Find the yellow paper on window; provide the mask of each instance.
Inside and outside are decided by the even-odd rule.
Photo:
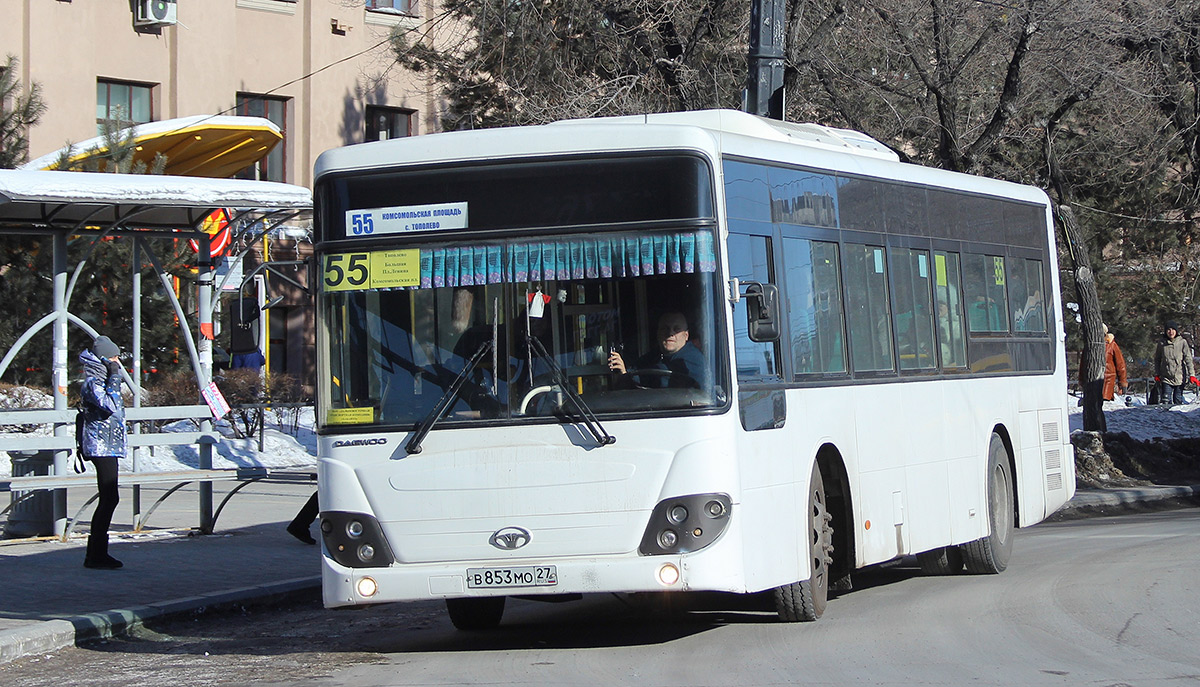
[[[357,407],[355,408],[333,408],[329,409],[326,419],[326,424],[333,425],[364,424],[368,424],[374,422],[374,407]]]
[[[944,287],[948,285],[947,277],[946,256],[942,254],[935,254],[934,257],[935,265],[936,285],[939,286]]]
[[[371,288],[387,288],[417,286],[420,282],[420,250],[398,250],[378,251],[371,253]]]

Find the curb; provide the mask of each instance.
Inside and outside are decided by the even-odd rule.
[[[1135,487],[1121,489],[1080,489],[1070,501],[1045,519],[1046,523],[1102,516],[1154,511],[1195,506],[1200,503],[1200,485]]]
[[[123,609],[116,609],[66,618],[38,622],[29,626],[0,633],[0,665],[32,654],[48,652],[90,641],[120,635],[142,626],[147,622],[186,614],[214,611],[233,606],[252,606],[263,605],[306,596],[321,588],[321,576],[312,576],[281,581],[276,583],[238,588]]]

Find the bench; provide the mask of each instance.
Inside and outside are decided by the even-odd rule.
[[[140,433],[133,431],[127,435],[130,448],[198,444],[201,455],[201,468],[174,471],[128,472],[118,474],[118,485],[134,487],[134,531],[140,531],[156,508],[168,497],[190,483],[201,484],[199,531],[203,534],[212,534],[219,514],[231,497],[243,488],[255,482],[279,482],[314,481],[317,475],[310,471],[281,470],[271,471],[264,467],[211,468],[211,449],[222,437],[216,431]],[[57,430],[69,424],[70,433],[51,436],[22,436],[6,440],[4,451],[70,451],[75,449],[74,426],[75,410],[37,410],[0,411],[0,424],[9,425],[54,423]],[[21,494],[0,512],[2,517],[15,506],[40,491],[95,485],[95,473],[0,477],[0,492],[16,492]],[[207,405],[191,406],[130,407],[126,409],[126,418],[129,422],[181,419],[212,419]],[[140,511],[140,486],[156,484],[173,484],[144,515]],[[98,499],[98,493],[92,495],[64,525],[60,538],[68,540],[82,513]],[[223,481],[240,482],[226,494],[214,511],[212,507],[211,484]]]

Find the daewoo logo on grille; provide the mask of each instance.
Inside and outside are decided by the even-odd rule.
[[[499,549],[506,550],[514,550],[522,547],[529,543],[531,535],[527,530],[517,527],[507,527],[493,533],[489,541],[491,545]]]
[[[362,446],[383,445],[387,444],[388,439],[380,437],[363,439],[340,440],[334,441],[332,446],[335,448],[346,447]]]

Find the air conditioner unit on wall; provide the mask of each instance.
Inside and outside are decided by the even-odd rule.
[[[176,0],[137,0],[135,7],[134,25],[139,26],[160,26],[173,25],[177,23]]]

